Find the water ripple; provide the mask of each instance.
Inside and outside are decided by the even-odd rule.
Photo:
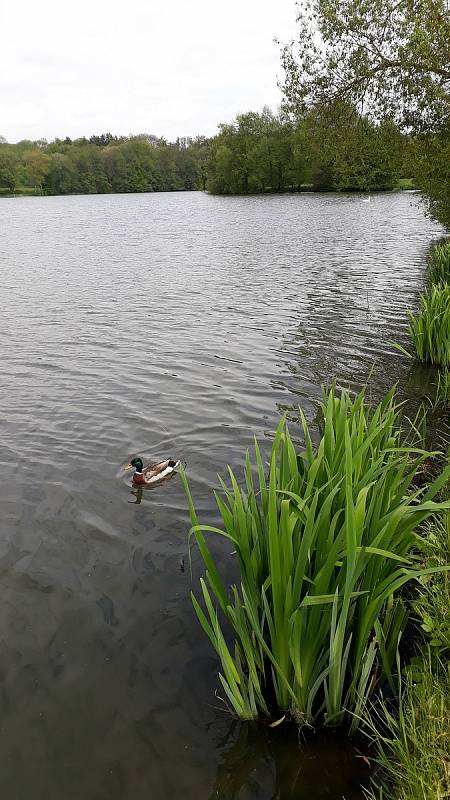
[[[217,522],[211,491],[227,462],[241,475],[245,452],[255,433],[262,439],[272,433],[283,409],[295,416],[298,404],[313,421],[321,384],[334,378],[358,388],[373,368],[373,396],[381,394],[394,380],[408,382],[410,365],[393,353],[388,341],[407,342],[405,309],[416,305],[427,248],[441,230],[425,216],[417,194],[379,194],[367,205],[356,195],[316,195],[233,198],[210,197],[201,193],[172,194],[29,198],[0,201],[2,312],[0,319],[2,436],[0,440],[0,578],[2,582],[0,672],[2,679],[0,746],[3,766],[0,785],[4,797],[80,798],[209,797],[215,783],[230,721],[215,707],[215,661],[191,611],[189,570],[179,569],[187,559],[185,498],[178,475],[158,491],[134,493],[121,467],[133,453],[152,461],[169,455],[185,461],[201,518]],[[229,545],[223,540],[212,545],[225,569],[229,561]],[[322,791],[316,772],[307,796],[312,800]],[[344,774],[341,794],[354,795]],[[194,575],[197,579],[201,563],[193,551]],[[267,798],[261,781],[258,797]]]

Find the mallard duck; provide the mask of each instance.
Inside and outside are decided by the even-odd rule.
[[[153,485],[164,480],[173,473],[175,469],[179,466],[180,462],[170,459],[157,463],[150,464],[144,467],[143,460],[139,457],[135,457],[124,469],[129,469],[136,468],[133,477],[133,483],[137,485]]]

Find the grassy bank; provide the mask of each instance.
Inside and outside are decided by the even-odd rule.
[[[5,197],[28,196],[41,196],[43,192],[34,188],[25,186],[26,187],[18,187],[13,190],[6,188],[0,188],[0,197]]]
[[[275,190],[270,187],[265,191],[254,192],[253,194],[265,194],[308,193],[313,192],[320,193],[322,192],[339,194],[343,192],[359,194],[370,191],[375,195],[378,190],[381,194],[386,191],[399,192],[414,189],[414,183],[412,179],[407,178],[398,180],[392,189],[371,190],[362,188],[346,188],[345,190],[324,188],[326,189],[317,189],[313,184],[307,183],[295,188],[291,187],[281,190]],[[84,192],[53,192],[46,190],[42,190],[27,186],[20,186],[13,190],[0,187],[0,197],[41,196],[45,196],[57,194],[84,194]],[[195,187],[188,191],[201,191],[204,187]],[[89,192],[90,194],[95,193],[102,194],[105,192]],[[125,193],[137,193],[130,190]],[[183,189],[177,189],[177,191],[183,191]],[[150,189],[147,191],[154,191]]]
[[[413,178],[399,178],[396,183],[394,187],[394,191],[414,190],[416,186]]]
[[[371,727],[380,771],[375,776],[371,800],[443,800],[450,797],[450,751],[449,747],[450,715],[450,574],[445,569],[450,563],[450,511],[432,517],[423,530],[423,565],[440,567],[442,571],[422,577],[419,584],[419,590],[413,601],[413,612],[424,633],[425,656],[415,658],[401,674],[399,705],[393,709],[384,702],[373,717]],[[433,248],[427,273],[428,293],[422,301],[422,312],[413,320],[412,335],[419,360],[445,365],[438,373],[435,395],[433,399],[433,411],[446,414],[450,411],[450,346],[448,325],[450,278],[450,241]],[[447,481],[441,488],[441,499],[448,500],[450,496],[450,486]],[[429,313],[428,305],[435,297],[435,313]],[[450,462],[450,449],[446,461]]]
[[[409,668],[406,672],[401,689],[399,708],[393,712],[384,704],[374,722],[376,726],[375,745],[378,752],[378,764],[384,779],[375,779],[376,787],[367,795],[373,800],[444,800],[450,796],[450,764],[448,740],[450,728],[450,683],[448,669],[441,663],[435,664],[429,652],[421,663]]]
[[[403,672],[400,688],[399,706],[393,709],[383,702],[373,716],[371,729],[379,768],[374,777],[374,788],[370,798],[389,800],[443,800],[450,797],[450,755],[449,742],[450,720],[450,578],[448,572],[440,572],[424,579],[413,607],[425,635],[425,656],[416,657]],[[442,566],[450,564],[450,513],[435,518],[426,530],[427,544],[426,563]]]

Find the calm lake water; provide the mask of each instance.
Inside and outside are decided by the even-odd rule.
[[[430,373],[417,373],[387,345],[392,338],[406,345],[406,309],[417,305],[427,248],[442,230],[425,216],[417,194],[379,194],[364,203],[360,196],[316,195],[221,198],[190,193],[5,199],[0,201],[1,334],[0,545],[0,794],[7,800],[184,800],[359,799],[366,768],[363,759],[335,733],[304,746],[289,725],[271,731],[235,723],[215,696],[217,661],[194,616],[189,597],[191,581],[187,564],[187,512],[179,475],[159,489],[135,496],[121,468],[133,453],[150,460],[170,455],[184,460],[202,520],[216,521],[211,490],[227,462],[239,471],[254,433],[262,439],[275,428],[281,411],[301,405],[312,422],[321,383],[336,378],[357,388],[373,368],[372,395],[378,396],[398,379],[403,395],[416,397],[429,387]],[[229,546],[213,543],[224,564],[230,561]],[[201,566],[194,554],[194,582]]]

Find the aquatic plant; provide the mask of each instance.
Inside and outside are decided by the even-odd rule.
[[[188,499],[192,528],[189,536],[195,538],[207,572],[200,581],[203,605],[192,592],[192,602],[202,626],[220,657],[221,667],[219,678],[231,708],[243,720],[288,709],[299,723],[310,724],[317,720],[337,725],[349,714],[355,730],[367,700],[379,680],[393,681],[391,672],[406,612],[398,591],[408,581],[426,573],[413,553],[419,542],[414,529],[440,506],[432,501],[450,475],[450,467],[425,491],[414,491],[412,483],[416,470],[430,453],[400,445],[399,408],[391,391],[373,411],[366,405],[364,391],[353,400],[347,390],[338,395],[334,387],[324,397],[321,407],[321,437],[317,447],[313,446],[308,424],[300,411],[306,448],[298,455],[284,417],[273,438],[268,475],[256,440],[254,466],[247,451],[244,488],[229,467],[229,485],[221,480],[222,492],[214,494],[224,527],[220,528],[199,523],[185,474],[181,473]],[[227,538],[233,547],[241,581],[227,591],[207,542],[209,534]],[[231,630],[235,643],[229,645]]]
[[[450,240],[442,244],[437,245],[433,248],[427,274],[428,286],[450,284]]]
[[[421,297],[421,308],[417,315],[409,312],[409,324],[410,334],[414,344],[418,360],[422,362],[427,362],[443,366],[450,365],[450,285],[438,285],[433,287]]]

